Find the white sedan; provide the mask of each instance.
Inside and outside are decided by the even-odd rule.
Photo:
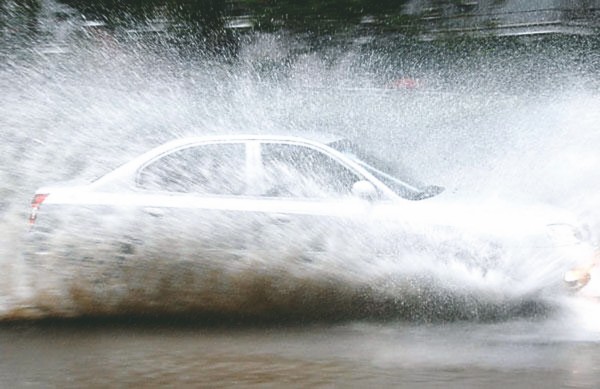
[[[286,136],[225,135],[178,139],[151,150],[98,179],[85,185],[43,187],[35,193],[30,217],[32,249],[27,257],[47,266],[59,266],[56,258],[66,258],[79,264],[142,260],[146,263],[156,260],[219,261],[227,266],[249,257],[276,262],[287,256],[311,264],[326,255],[337,257],[342,262],[358,256],[370,263],[401,258],[417,263],[424,257],[435,258],[444,263],[457,262],[466,269],[476,269],[482,280],[502,261],[504,270],[529,262],[532,279],[546,276],[542,268],[549,273],[564,272],[578,264],[592,262],[593,246],[583,240],[582,234],[569,214],[542,207],[511,209],[499,203],[458,203],[440,187],[423,185],[407,177],[394,164],[386,163],[343,138],[329,135]],[[589,281],[587,275],[569,273],[565,280],[576,290]],[[510,269],[503,276],[510,277]]]

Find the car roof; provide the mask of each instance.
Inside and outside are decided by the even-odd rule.
[[[332,134],[316,132],[309,132],[307,133],[300,133],[292,135],[268,134],[229,134],[181,137],[168,142],[154,149],[154,151],[169,150],[180,147],[197,143],[210,142],[250,141],[268,141],[283,142],[290,141],[316,143],[327,145],[345,139],[343,136]]]

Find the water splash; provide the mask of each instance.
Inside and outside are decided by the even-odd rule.
[[[173,261],[110,264],[99,262],[80,263],[61,258],[55,267],[31,267],[22,261],[28,204],[35,187],[52,182],[98,175],[152,146],[181,135],[217,132],[301,133],[315,130],[340,133],[397,159],[427,181],[438,183],[474,202],[477,197],[504,197],[516,207],[539,201],[572,209],[598,231],[597,192],[600,182],[597,152],[600,97],[586,82],[592,75],[574,72],[568,64],[542,76],[527,69],[533,59],[521,49],[504,70],[492,65],[498,60],[506,62],[507,49],[496,56],[471,54],[465,58],[426,55],[434,50],[418,42],[391,52],[358,41],[348,46],[311,50],[305,42],[282,35],[256,34],[240,38],[238,56],[222,58],[187,46],[183,56],[179,46],[130,31],[127,35],[97,28],[85,29],[73,19],[41,40],[34,40],[20,49],[12,47],[10,59],[0,66],[0,85],[4,94],[0,109],[0,127],[2,131],[0,182],[0,244],[0,317],[54,316],[200,311],[309,317],[334,317],[397,316],[406,318],[487,319],[542,312],[554,302],[545,292],[554,286],[552,277],[559,274],[560,264],[539,259],[508,258],[498,268],[470,267],[464,257],[441,261],[439,252],[410,252],[377,261],[355,246],[338,244],[320,261],[307,261],[290,246],[287,254],[278,257],[258,255],[224,268],[218,258],[205,258],[205,262]],[[465,247],[456,239],[456,252],[476,250],[468,255],[483,262],[488,248],[478,245]],[[544,56],[533,60],[550,63],[571,53],[554,49],[544,52],[534,45]],[[413,77],[420,79],[417,90],[397,88],[396,78]],[[439,245],[445,239],[432,231],[421,244]],[[44,287],[31,287],[28,280],[32,271],[43,279]],[[529,75],[538,83],[523,85]],[[378,235],[394,234],[392,228]]]

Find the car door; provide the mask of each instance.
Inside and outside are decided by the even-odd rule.
[[[241,199],[246,189],[246,144],[242,142],[212,142],[193,145],[181,148],[162,155],[140,168],[136,175],[138,216],[138,230],[133,233],[138,237],[133,241],[139,256],[155,261],[192,261],[206,264],[232,260],[239,257],[244,248],[243,233],[246,229],[246,223],[240,215],[244,207]]]
[[[256,239],[247,243],[250,254],[258,255],[276,260],[291,259],[312,262],[326,255],[336,255],[341,258],[342,251],[347,250],[356,242],[358,222],[369,211],[370,203],[352,195],[352,186],[365,178],[360,174],[324,151],[306,144],[291,142],[274,142],[264,141],[260,143],[259,171],[251,185],[253,196],[257,204],[263,203],[254,214]]]

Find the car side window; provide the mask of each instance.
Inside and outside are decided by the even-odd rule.
[[[304,146],[288,144],[264,143],[261,148],[263,167],[262,195],[272,197],[292,197],[323,198],[340,197],[350,194],[354,183],[361,179],[358,175],[333,158],[320,151]]]
[[[149,164],[139,172],[137,180],[138,186],[147,190],[218,195],[236,195],[243,194],[245,190],[245,145],[241,143],[226,143],[224,144],[209,144],[190,147],[170,153]]]

